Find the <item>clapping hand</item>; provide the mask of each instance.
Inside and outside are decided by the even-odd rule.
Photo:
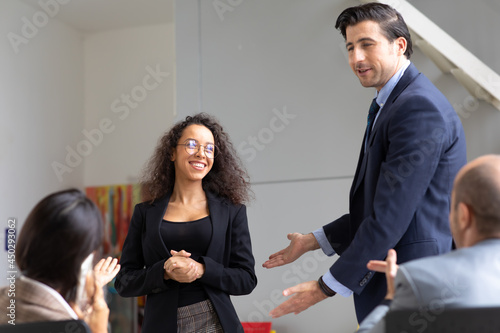
[[[85,321],[94,333],[108,333],[108,327],[109,309],[105,300],[104,297],[103,287],[113,279],[120,270],[120,266],[116,258],[114,259],[110,257],[100,260],[94,267],[93,272],[89,272],[86,277],[85,289],[89,302],[87,306],[82,309],[76,303],[71,305],[79,318]]]
[[[99,261],[94,267],[94,273],[96,284],[102,288],[107,284],[116,276],[120,269],[120,265],[118,264],[118,260],[115,258],[109,257],[105,259],[104,258]]]

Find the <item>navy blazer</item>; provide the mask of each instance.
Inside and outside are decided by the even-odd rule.
[[[353,291],[357,317],[359,322],[376,306],[381,302],[386,293],[386,283],[384,274],[369,271],[366,266],[368,261],[374,259],[383,260],[391,247],[397,250],[399,263],[422,257],[443,253],[452,250],[452,239],[448,220],[451,191],[455,175],[466,162],[466,148],[464,132],[460,121],[452,106],[437,88],[411,64],[407,69],[385,103],[368,139],[366,153],[363,144],[350,193],[349,213],[323,227],[328,240],[340,258],[330,267],[331,274],[341,283]]]
[[[152,203],[146,202],[136,205],[120,259],[121,269],[116,279],[115,288],[122,297],[129,297],[147,295],[142,333],[159,332],[177,333],[178,282],[171,280],[164,280],[164,263],[171,256],[161,237],[160,226],[169,201],[170,194],[163,198]],[[213,227],[212,237],[206,255],[199,260],[205,265],[205,272],[200,281],[213,305],[225,332],[244,332],[230,299],[230,295],[247,295],[256,287],[257,279],[254,270],[254,264],[245,205],[235,205],[208,192],[206,194]]]

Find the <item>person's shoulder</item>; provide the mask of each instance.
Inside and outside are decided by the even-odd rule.
[[[412,260],[404,263],[400,265],[400,269],[411,274],[416,271],[421,271],[432,270],[433,268],[438,266],[441,267],[449,261],[454,259],[451,259],[456,256],[456,251],[452,251],[447,253],[443,254],[424,257]]]
[[[140,202],[136,204],[135,205],[135,211],[140,211],[142,212],[146,210],[151,207],[152,207],[153,203],[153,201],[149,200],[147,201]]]
[[[211,201],[218,202],[225,205],[232,205],[232,202],[227,198],[223,197],[218,194],[211,191],[205,191],[207,199],[207,200]]]
[[[170,196],[169,194],[163,196],[158,198],[150,199],[137,203],[136,206],[137,207],[141,209],[145,209],[159,205],[165,204],[168,200]]]
[[[396,112],[393,114],[397,117],[402,117],[406,119],[407,115],[414,112],[416,117],[427,116],[441,118],[444,123],[448,119],[456,118],[458,121],[458,116],[447,99],[439,89],[423,74],[420,73],[404,86],[399,92],[394,98],[394,102],[391,107],[397,110],[396,111],[402,110],[405,112]]]
[[[484,260],[492,262],[500,262],[500,239],[493,238],[484,240],[472,246],[455,250],[450,253],[450,256],[453,252],[453,255],[461,258],[465,258],[469,261],[474,260],[477,256],[478,260]]]
[[[474,257],[480,256],[483,251],[477,246],[458,249],[442,254],[420,258],[404,263],[400,267],[404,272],[410,275],[415,275],[418,273],[428,272],[429,274],[436,271],[449,273],[457,268],[462,268],[475,261]],[[498,242],[499,248],[500,250],[500,242]]]
[[[238,204],[234,203],[228,198],[220,196],[212,192],[206,191],[207,200],[211,201],[226,207],[230,209],[231,210],[237,211],[241,209],[242,208],[247,207],[243,204]]]
[[[412,78],[407,87],[402,91],[402,95],[408,94],[410,98],[413,97],[418,98],[429,99],[433,99],[438,98],[442,103],[441,99],[448,101],[444,95],[434,84],[426,75],[420,72],[415,67],[415,72],[411,74]]]

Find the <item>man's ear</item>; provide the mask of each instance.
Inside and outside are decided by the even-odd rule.
[[[458,202],[457,213],[457,222],[459,226],[460,230],[465,230],[470,228],[472,224],[473,212],[469,205],[466,204],[462,202],[460,202],[459,204]]]
[[[402,54],[403,56],[406,51],[407,47],[407,40],[403,37],[399,37],[393,41],[396,48],[396,52],[401,56]]]

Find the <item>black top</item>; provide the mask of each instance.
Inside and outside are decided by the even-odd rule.
[[[200,256],[205,256],[211,239],[212,231],[212,222],[209,215],[198,220],[186,222],[172,222],[164,220],[160,229],[162,238],[166,246],[170,250],[180,251],[184,250],[190,253],[192,259],[199,261]],[[179,283],[179,294],[178,307],[180,307],[196,303],[208,299],[200,281],[196,280],[191,283]]]

